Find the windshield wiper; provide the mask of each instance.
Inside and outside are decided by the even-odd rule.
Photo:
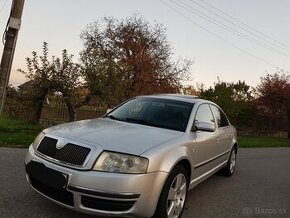
[[[113,115],[108,115],[104,117],[107,117],[114,120],[121,121],[125,121],[123,120],[118,118]]]
[[[127,118],[123,120],[124,119],[120,119],[116,117],[113,115],[108,115],[104,117],[107,117],[114,120],[133,123],[144,125],[156,127],[162,127],[156,124],[151,123],[142,119]]]
[[[159,127],[159,126],[150,122],[146,121],[142,119],[127,118],[124,120],[126,121],[139,124],[146,125],[150,126]]]

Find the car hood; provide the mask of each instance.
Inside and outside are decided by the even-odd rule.
[[[84,141],[95,144],[96,146],[100,146],[103,150],[107,150],[138,155],[139,155],[153,147],[160,144],[173,139],[184,134],[183,132],[153,127],[137,124],[118,121],[107,118],[100,118],[96,119],[86,120],[63,124],[52,127],[45,130],[46,133],[57,136],[62,137],[66,137],[77,141],[79,140]]]

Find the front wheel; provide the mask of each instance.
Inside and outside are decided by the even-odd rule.
[[[231,151],[231,153],[228,161],[226,167],[222,169],[222,173],[226,176],[232,176],[235,170],[236,164],[237,148],[234,146]]]
[[[155,213],[153,217],[160,218],[180,218],[184,208],[187,196],[188,184],[188,174],[184,167],[177,165],[172,171],[168,177],[165,183],[159,199],[157,207]]]

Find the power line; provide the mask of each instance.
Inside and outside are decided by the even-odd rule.
[[[275,42],[288,48],[290,48],[290,46],[284,43],[280,42],[279,41],[264,33],[254,28],[242,21],[237,19],[238,18],[236,18],[221,10],[214,6],[203,0],[198,0],[200,1],[219,12],[241,24],[261,35],[262,35],[267,38],[270,39]]]
[[[256,31],[252,32],[254,31],[249,30],[249,27],[247,28],[240,24],[238,24],[229,19],[219,14],[214,11],[209,9],[203,5],[193,0],[189,0],[193,3],[197,5],[207,11],[215,15],[221,19],[226,21],[231,24],[241,29],[258,38],[262,40],[267,43],[269,43],[273,45],[278,48],[282,49],[288,52],[289,52],[289,49],[285,48],[288,46],[282,46],[278,45],[281,43],[278,43],[272,40],[269,40],[267,36],[265,39],[265,35],[263,38],[260,33],[260,35],[256,33]],[[238,23],[240,23],[239,21]]]
[[[228,41],[215,33],[209,30],[201,25],[197,23],[187,16],[177,10],[170,5],[165,2],[162,0],[160,0],[161,2],[172,10],[176,12],[178,14],[186,19],[196,26],[197,26],[210,34],[221,40],[232,47],[233,47],[238,50],[266,64],[276,68],[276,69],[280,69],[277,66],[265,60],[264,59],[252,54],[249,52],[239,47],[232,43],[233,42]]]
[[[286,57],[290,58],[290,55],[287,53],[258,40],[243,33],[239,31],[238,31],[230,26],[223,23],[213,18],[202,12],[179,0],[177,0],[177,2],[172,0],[168,0],[171,2],[188,11],[195,14],[211,23],[212,23],[236,35],[246,40],[262,47],[276,53]]]
[[[268,45],[263,42],[262,42],[243,33],[238,31],[230,26],[224,24],[217,20],[213,18],[208,16],[207,14],[203,13],[192,7],[183,2],[179,1],[177,2],[179,2],[186,6],[192,8],[190,9],[189,9],[177,3],[172,0],[168,0],[170,1],[186,10],[196,14],[206,20],[228,31],[246,40],[256,44],[266,49],[270,50],[283,56],[287,56],[289,59],[290,55],[289,54],[273,47]]]

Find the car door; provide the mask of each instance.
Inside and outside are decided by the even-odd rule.
[[[228,120],[226,116],[222,110],[216,106],[212,104],[210,106],[214,115],[216,123],[217,128],[216,130],[219,136],[218,139],[218,145],[217,143],[218,152],[220,155],[220,162],[223,162],[227,160],[229,156],[229,154],[232,144],[232,140],[233,134]]]
[[[217,164],[215,158],[219,155],[220,151],[217,146],[219,137],[217,130],[211,131],[205,131],[196,129],[192,134],[195,134],[194,147],[193,157],[194,165],[194,176],[197,177],[202,175],[214,168]],[[215,120],[212,112],[210,108],[209,104],[205,103],[199,106],[196,112],[193,125],[196,125],[196,123],[205,122],[203,123],[215,124]]]

